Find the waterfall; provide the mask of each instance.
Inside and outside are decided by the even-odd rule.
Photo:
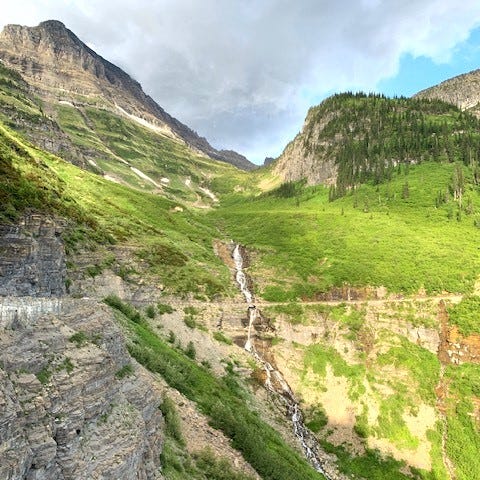
[[[243,270],[244,261],[239,244],[236,244],[233,253],[233,257],[235,265],[235,276],[236,280],[248,306],[249,323],[248,328],[247,339],[244,348],[262,365],[266,375],[265,388],[282,400],[287,409],[288,415],[292,421],[294,433],[301,443],[305,456],[314,468],[328,480],[332,478],[325,471],[319,456],[320,448],[318,442],[314,436],[305,425],[303,421],[303,415],[291,389],[280,372],[276,369],[257,352],[252,336],[252,328],[259,312],[254,304],[254,298],[253,293],[249,290],[247,278]]]

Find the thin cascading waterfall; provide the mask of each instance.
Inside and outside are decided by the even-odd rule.
[[[287,409],[290,418],[292,422],[295,436],[300,440],[305,456],[316,470],[323,475],[328,480],[332,479],[325,471],[317,453],[320,449],[317,441],[313,435],[304,424],[303,419],[303,415],[297,401],[296,401],[292,391],[280,372],[276,369],[258,353],[254,345],[252,334],[252,328],[257,318],[257,309],[254,303],[254,298],[253,293],[249,290],[247,278],[243,270],[243,266],[244,262],[241,250],[240,245],[236,243],[233,253],[233,258],[235,265],[235,276],[236,280],[248,306],[249,322],[248,326],[247,339],[244,347],[263,367],[266,374],[265,387],[284,403]]]

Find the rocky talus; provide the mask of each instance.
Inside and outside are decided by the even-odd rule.
[[[63,226],[55,220],[39,216],[27,216],[18,226],[1,228],[2,265],[0,308],[0,478],[5,480],[76,479],[161,479],[160,453],[162,448],[164,424],[160,410],[161,392],[149,373],[130,358],[122,334],[109,307],[90,299],[75,299],[64,296],[65,257],[59,233]]]

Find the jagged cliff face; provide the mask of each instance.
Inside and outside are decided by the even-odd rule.
[[[63,222],[51,220],[40,215],[29,214],[22,219],[20,224],[14,225],[0,225],[0,296],[32,296],[41,297],[60,296],[65,294],[66,267],[64,246],[59,237],[63,229]]]
[[[161,479],[160,458],[163,441],[163,417],[158,407],[161,400],[161,393],[150,375],[130,357],[124,343],[123,336],[109,308],[91,299],[73,299],[65,296],[65,253],[59,233],[64,229],[63,222],[40,215],[28,215],[14,227],[3,227],[0,231],[1,268],[0,275],[0,437],[0,478],[7,480],[22,479],[117,479],[122,478]]]
[[[314,114],[312,108],[306,118],[301,132],[297,135],[293,141],[289,143],[279,158],[274,164],[273,169],[274,173],[278,175],[285,181],[297,181],[305,178],[309,184],[316,184],[323,183],[330,184],[335,182],[337,170],[333,157],[327,153],[328,148],[333,143],[326,139],[322,139],[322,132],[332,117],[328,115],[320,121],[314,120]]]
[[[244,169],[250,169],[254,167],[246,158],[238,154],[232,157],[231,153],[216,150],[202,137],[163,110],[154,100],[143,92],[141,85],[120,69],[98,55],[86,45],[60,22],[52,20],[41,23],[38,27],[28,27],[16,25],[7,25],[0,35],[0,58],[6,66],[19,72],[36,90],[41,96],[49,101],[62,101],[77,104],[92,104],[135,119],[140,122],[147,122],[163,134],[185,143],[193,149],[215,159],[228,162]]]
[[[469,110],[478,115],[480,114],[480,70],[474,70],[474,71],[451,78],[437,85],[421,91],[413,97],[431,99],[438,99],[455,105],[463,110]]]

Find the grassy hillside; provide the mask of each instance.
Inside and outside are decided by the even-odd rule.
[[[306,139],[306,149],[310,143],[321,144],[336,160],[338,171],[337,185],[307,187],[301,182],[287,182],[265,194],[249,197],[233,195],[212,216],[221,222],[228,235],[244,243],[257,254],[250,273],[257,277],[261,295],[267,300],[284,300],[322,298],[324,293],[347,286],[359,288],[385,286],[390,292],[413,293],[423,288],[430,293],[451,292],[471,292],[479,271],[477,245],[479,240],[480,212],[478,146],[480,139],[478,120],[442,102],[436,102],[346,94],[333,97],[311,111],[302,134]],[[318,134],[314,127],[323,118],[326,122],[318,138],[308,140],[309,135]]]
[[[198,365],[186,351],[174,347],[156,335],[137,311],[113,296],[104,300],[118,312],[119,319],[128,331],[131,341],[129,348],[131,355],[150,370],[160,374],[168,384],[196,403],[200,411],[210,418],[210,423],[213,427],[222,431],[230,438],[233,446],[241,452],[245,458],[265,480],[319,480],[324,477],[316,472],[295,452],[281,439],[280,435],[261,419],[258,413],[252,410],[250,394],[242,385],[238,376],[230,369],[224,377],[216,378],[207,367]],[[188,478],[180,475],[168,478]]]
[[[3,207],[1,213],[3,221],[12,221],[27,209],[38,210],[64,217],[71,221],[66,235],[67,244],[72,248],[118,243],[129,244],[148,265],[150,274],[155,276],[157,282],[163,282],[172,293],[192,292],[200,296],[210,297],[230,291],[229,272],[213,252],[212,242],[218,235],[216,228],[208,222],[202,212],[181,207],[181,211],[174,209],[180,204],[160,196],[143,192],[114,183],[34,147],[23,140],[15,133],[0,125],[1,170],[0,193]]]

